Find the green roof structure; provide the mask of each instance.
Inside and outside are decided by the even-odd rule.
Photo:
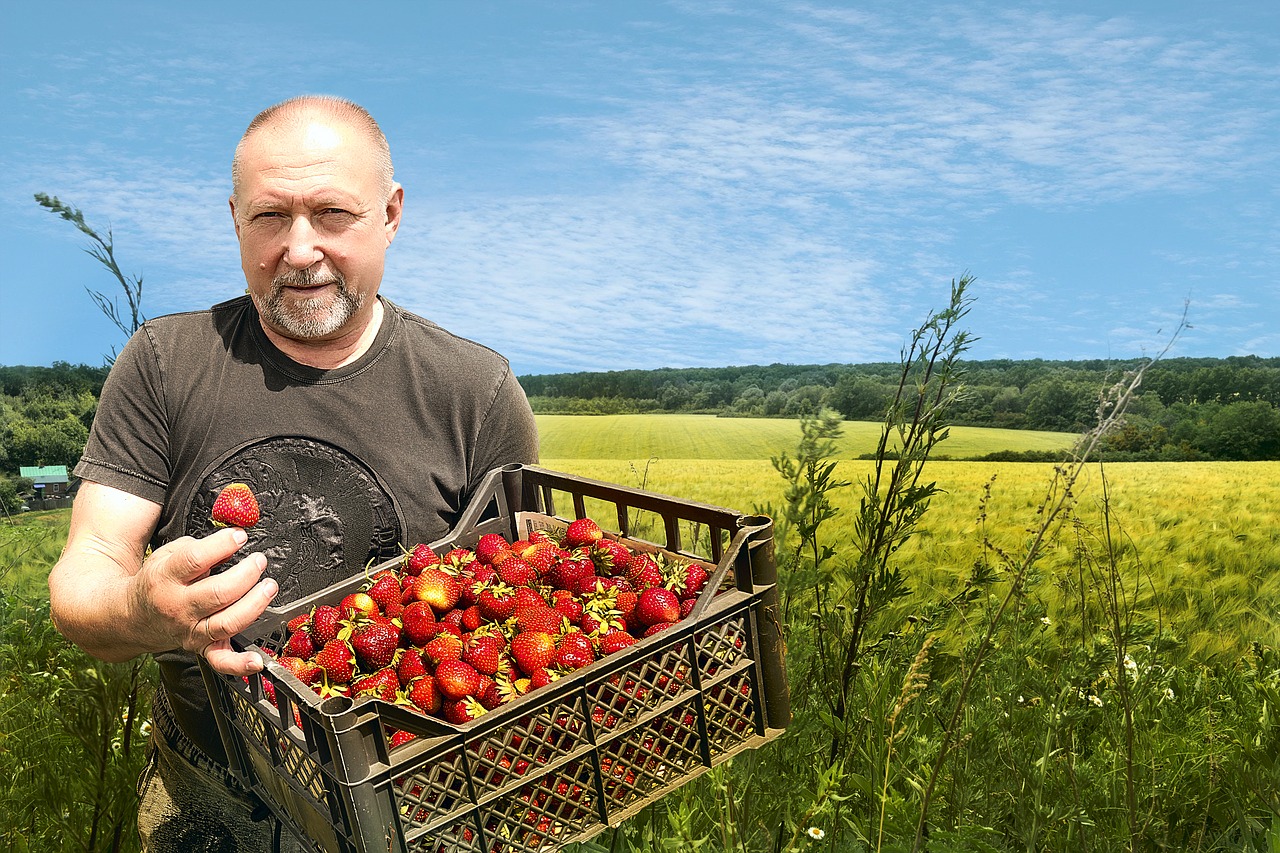
[[[32,480],[34,484],[61,484],[69,482],[67,466],[20,466],[20,477]]]

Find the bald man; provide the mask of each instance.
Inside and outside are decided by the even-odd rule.
[[[313,593],[417,542],[431,542],[447,533],[487,470],[509,463],[537,461],[537,433],[527,399],[504,358],[395,305],[379,294],[387,251],[398,231],[404,202],[385,137],[373,117],[352,101],[309,95],[272,106],[253,119],[234,153],[230,207],[248,293],[206,309],[148,320],[125,347],[107,379],[86,449],[74,473],[83,480],[73,511],[67,546],[49,577],[52,616],[61,633],[91,655],[113,662],[153,653],[161,670],[139,823],[144,849],[158,853],[195,849],[260,852],[281,844],[279,829],[231,777],[202,682],[197,655],[223,674],[248,674],[262,668],[256,655],[236,652],[228,641],[267,610]],[[209,516],[214,497],[229,482],[248,482],[261,504],[261,521],[250,530],[216,527]]]

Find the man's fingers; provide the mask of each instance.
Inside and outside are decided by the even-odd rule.
[[[248,540],[247,532],[240,528],[224,528],[200,539],[185,537],[175,540],[157,551],[157,556],[163,553],[163,567],[172,577],[181,582],[188,583],[209,573],[211,569],[234,555]]]
[[[221,673],[236,676],[243,676],[258,672],[263,669],[263,660],[256,652],[249,652],[237,653],[231,648],[229,643],[224,642],[213,644],[202,653],[212,668]]]

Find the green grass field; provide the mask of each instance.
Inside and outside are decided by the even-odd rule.
[[[721,459],[764,460],[795,444],[798,429],[796,420],[761,418],[720,418],[710,415],[613,415],[591,416],[538,414],[543,459],[611,459],[644,460],[649,458],[717,460]],[[1000,451],[1065,450],[1077,440],[1076,434],[955,427],[938,453],[955,458],[969,458]],[[837,451],[840,459],[853,459],[874,451],[881,431],[879,422],[849,421],[844,424],[844,436]]]

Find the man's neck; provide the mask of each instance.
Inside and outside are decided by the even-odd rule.
[[[377,335],[384,317],[384,310],[381,299],[374,297],[370,312],[366,320],[360,328],[355,328],[334,339],[321,341],[303,341],[281,335],[259,320],[262,328],[270,341],[287,356],[296,362],[318,369],[329,370],[342,367],[355,361],[368,351]]]

